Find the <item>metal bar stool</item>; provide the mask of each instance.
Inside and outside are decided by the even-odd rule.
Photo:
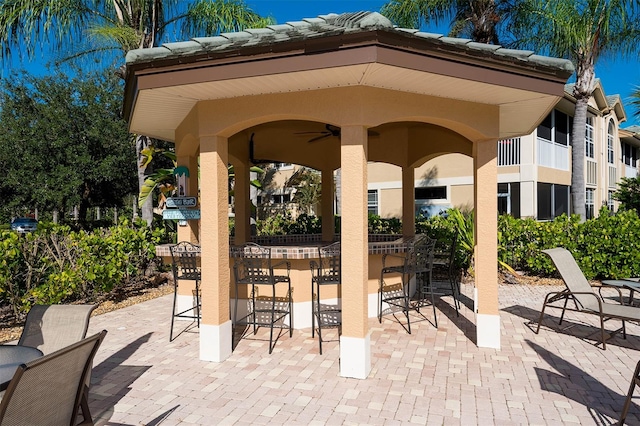
[[[274,347],[273,328],[288,328],[290,337],[292,337],[293,312],[290,273],[290,262],[284,261],[272,265],[271,249],[252,243],[247,243],[241,246],[232,248],[232,256],[234,260],[235,296],[235,308],[232,322],[233,328],[237,325],[251,325],[255,336],[258,327],[267,325],[270,329],[269,354],[271,354]],[[238,291],[240,285],[246,285],[250,287],[251,302],[246,315],[238,320]],[[257,297],[258,286],[271,287],[271,296]],[[286,285],[286,298],[276,298],[276,287],[281,284]],[[286,275],[275,275],[274,269],[286,265]],[[267,302],[268,307],[259,307],[256,302]],[[289,320],[287,325],[284,320],[287,315]]]
[[[175,318],[179,318],[196,319],[198,328],[200,325],[200,311],[201,307],[200,292],[200,287],[201,275],[200,268],[197,263],[201,252],[200,246],[184,241],[170,247],[170,251],[172,259],[172,268],[174,280],[174,294],[170,336],[170,342],[173,338],[174,322]],[[192,306],[179,312],[176,312],[177,306],[178,286],[180,280],[185,281],[195,281],[194,301]]]
[[[413,310],[420,314],[420,308],[426,305],[429,297],[434,313],[434,324],[437,329],[437,320],[435,302],[431,276],[433,267],[434,249],[436,241],[423,235],[417,235],[409,245],[404,256],[385,254],[382,259],[383,266],[381,270],[378,299],[379,303],[378,310],[378,319],[381,324],[383,313],[383,302],[389,306],[389,312],[396,316],[396,309],[400,309],[406,318],[406,332],[411,335],[410,317],[409,312]],[[400,284],[388,284],[384,279],[390,275],[400,276]],[[393,258],[399,260],[400,264],[388,266],[386,261]],[[411,279],[415,279],[415,289],[412,289]]]
[[[340,330],[341,324],[340,291],[341,283],[341,262],[340,241],[327,246],[318,248],[319,252],[319,262],[311,261],[310,265],[312,276],[311,284],[312,306],[312,337],[315,337],[316,329],[319,337],[319,353],[322,354],[322,329],[329,327],[336,327]],[[333,285],[337,286],[337,294],[338,300],[335,305],[321,304],[320,288],[328,285]]]

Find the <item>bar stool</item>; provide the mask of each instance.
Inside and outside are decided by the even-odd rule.
[[[172,268],[174,280],[174,295],[170,335],[170,341],[173,341],[173,336],[174,322],[175,318],[180,318],[195,319],[199,328],[200,324],[200,311],[201,307],[200,292],[200,287],[201,275],[200,268],[197,264],[201,251],[200,246],[194,244],[190,242],[184,241],[170,247],[170,251],[172,259]],[[195,281],[194,300],[193,306],[176,313],[179,281]]]
[[[331,327],[340,329],[341,325],[340,291],[341,283],[341,260],[340,241],[327,246],[318,248],[319,252],[319,263],[314,261],[309,262],[312,275],[311,285],[312,307],[312,337],[315,337],[316,329],[319,337],[319,353],[322,354],[322,329]],[[328,285],[333,285],[337,286],[337,294],[338,300],[335,305],[321,304],[320,288]]]
[[[271,248],[263,247],[254,243],[247,243],[241,246],[232,248],[232,255],[234,259],[235,297],[235,308],[232,322],[233,328],[237,325],[253,325],[253,334],[257,334],[257,327],[266,326],[270,328],[269,354],[271,354],[274,347],[273,334],[274,328],[288,328],[290,337],[292,337],[293,312],[290,273],[290,262],[284,261],[272,265]],[[240,284],[250,286],[251,303],[246,315],[238,320],[238,292]],[[286,298],[276,298],[276,287],[282,284],[286,286]],[[259,286],[271,288],[271,295],[262,297],[257,296]],[[286,265],[287,275],[276,275],[273,269]],[[259,307],[255,304],[257,299],[268,303],[268,307]],[[285,325],[284,318],[289,317],[288,325]]]
[[[379,303],[378,310],[378,319],[381,324],[383,313],[383,303],[389,305],[391,313],[395,316],[394,308],[399,308],[406,317],[406,332],[411,335],[410,315],[409,311],[414,310],[419,313],[421,308],[429,302],[433,309],[435,326],[437,329],[437,319],[434,294],[431,277],[433,266],[435,240],[418,234],[408,246],[404,256],[389,254],[383,255],[378,298]],[[384,279],[390,275],[400,276],[400,284],[388,284]],[[401,264],[393,265],[387,265],[387,261],[393,258],[398,259]],[[415,292],[411,287],[411,279],[415,279]]]

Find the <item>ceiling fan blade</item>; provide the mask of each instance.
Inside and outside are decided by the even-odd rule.
[[[306,131],[304,132],[294,132],[293,134],[297,135],[301,135],[318,134],[326,134],[329,132],[325,131]]]
[[[333,135],[326,133],[322,135],[312,138],[306,142],[311,143],[312,143],[331,136]]]

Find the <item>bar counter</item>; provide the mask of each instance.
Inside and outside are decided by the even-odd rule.
[[[311,327],[311,278],[310,261],[319,259],[318,248],[332,243],[321,241],[321,235],[306,235],[264,236],[253,237],[251,242],[271,248],[271,258],[277,261],[284,260],[289,261],[291,268],[289,272],[291,278],[292,286],[294,313],[294,329]],[[368,317],[377,317],[377,301],[380,273],[382,266],[382,257],[386,254],[404,253],[415,237],[405,237],[401,235],[377,234],[369,234],[368,277]],[[178,308],[182,310],[187,308],[192,301],[190,288],[182,289],[182,283],[179,293]],[[156,255],[162,257],[165,263],[171,264],[170,244],[156,245]],[[234,289],[233,260],[230,259],[230,275],[231,279],[230,292],[231,306],[235,297]],[[334,304],[339,295],[330,288],[324,295],[322,299]],[[247,301],[249,295],[241,288],[239,294],[239,300]],[[349,259],[342,259],[342,269],[349,268]],[[243,302],[238,311],[246,311],[246,303]],[[286,273],[286,269],[278,269],[278,274]],[[230,248],[233,248],[233,239],[230,243]],[[285,297],[285,294],[278,294],[278,297]],[[349,283],[342,283],[343,287]],[[206,286],[206,282],[201,285]]]

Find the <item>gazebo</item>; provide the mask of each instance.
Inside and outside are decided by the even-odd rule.
[[[188,182],[187,195],[200,195],[201,218],[179,228],[179,239],[200,243],[202,251],[202,319],[200,329],[200,359],[221,362],[232,354],[232,329],[229,313],[230,282],[228,208],[228,163],[235,165],[235,245],[250,240],[249,167],[260,161],[285,162],[306,165],[322,172],[322,194],[333,194],[333,171],[341,169],[342,317],[342,334],[340,338],[340,375],[366,379],[371,369],[368,242],[367,223],[367,162],[386,162],[402,167],[403,235],[414,235],[414,169],[434,157],[448,153],[461,153],[474,158],[475,258],[475,321],[478,347],[500,348],[500,320],[498,308],[497,239],[497,141],[530,133],[563,95],[564,84],[574,69],[568,61],[466,40],[395,27],[379,13],[363,12],[325,15],[301,21],[163,45],[157,48],[134,50],[128,53],[124,111],[132,132],[175,142],[178,164],[192,169]],[[334,215],[332,197],[322,197],[322,240],[333,240]],[[311,144],[303,132],[333,130],[334,136]]]

